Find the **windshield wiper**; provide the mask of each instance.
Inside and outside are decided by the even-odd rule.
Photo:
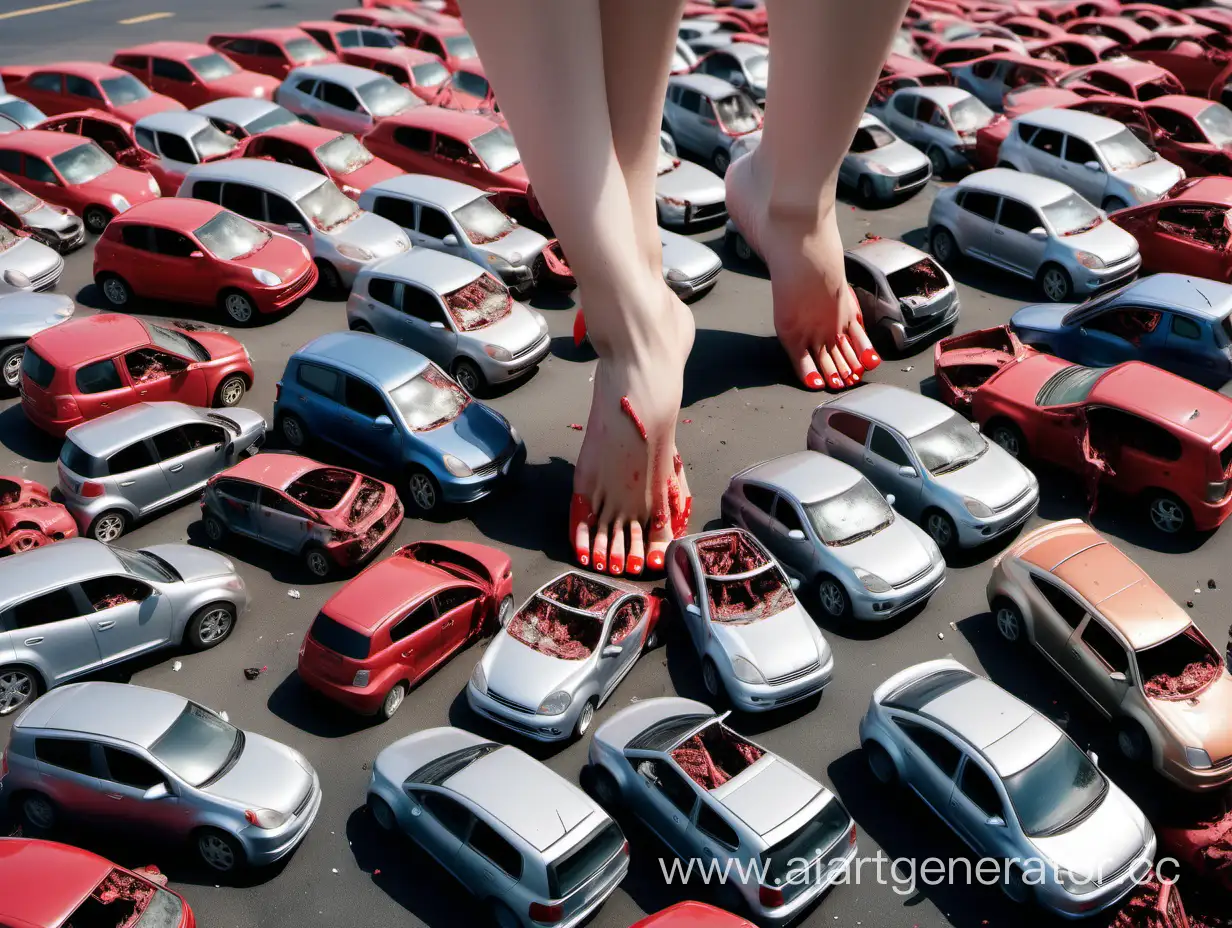
[[[198,789],[203,789],[216,782],[224,776],[235,765],[242,753],[245,743],[245,737],[242,730],[236,728],[236,737],[226,759],[220,768],[208,778],[197,786]]]

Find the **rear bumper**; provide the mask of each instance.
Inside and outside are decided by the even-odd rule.
[[[34,407],[33,401],[22,396],[22,408],[31,424],[50,435],[59,438],[64,438],[69,429],[85,421],[84,417],[78,415],[69,419],[58,420],[45,416]]]
[[[386,693],[378,689],[380,682],[374,683],[367,687],[359,688],[337,683],[323,678],[314,670],[305,668],[302,658],[296,670],[302,682],[312,690],[358,714],[368,716],[376,715],[383,703]]]
[[[1217,503],[1193,503],[1188,500],[1182,500],[1190,505],[1195,529],[1199,531],[1211,531],[1219,527],[1232,513],[1232,493]]]

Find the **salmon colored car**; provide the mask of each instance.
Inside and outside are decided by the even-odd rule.
[[[49,65],[0,68],[0,78],[7,92],[26,100],[49,116],[87,109],[98,109],[131,123],[144,116],[163,111],[184,109],[183,105],[168,96],[154,92],[131,74],[110,65],[93,62],[63,62]]]
[[[404,173],[401,169],[374,155],[355,136],[319,126],[298,122],[274,128],[246,140],[239,152],[243,157],[264,158],[299,167],[330,177],[344,194],[355,200],[371,186]]]
[[[46,131],[54,131],[82,136],[93,141],[121,165],[138,170],[147,171],[158,159],[157,155],[143,149],[136,143],[133,124],[100,110],[93,109],[66,113],[46,119],[35,128]],[[178,108],[172,112],[183,112]]]
[[[280,81],[272,76],[243,69],[229,58],[207,44],[190,42],[156,42],[123,49],[113,56],[112,64],[134,75],[154,90],[173,98],[189,108],[229,97],[252,97],[271,99]]]
[[[232,324],[250,325],[258,314],[277,313],[295,305],[309,293],[318,279],[318,270],[307,250],[291,238],[270,231],[214,203],[177,197],[152,201],[135,208],[112,223],[98,241],[94,253],[94,279],[102,295],[115,310],[127,309],[135,299],[147,298],[218,306]]]
[[[1128,760],[1152,765],[1162,775],[1188,791],[1214,790],[1232,782],[1232,678],[1220,654],[1183,608],[1126,555],[1081,520],[1071,519],[1046,525],[1026,535],[996,559],[986,594],[1002,638],[1013,644],[1033,644],[1114,726],[1118,749]]]
[[[442,85],[436,98],[432,101],[435,105],[456,110],[481,113],[495,119],[499,122],[503,121],[499,114],[499,109],[494,92],[486,76],[486,72],[482,64],[477,58],[457,66],[447,82]]]
[[[220,51],[242,68],[282,80],[293,68],[305,65],[337,62],[337,56],[323,47],[311,36],[298,27],[255,29],[243,32],[216,33],[208,37],[207,44]]]
[[[172,400],[200,407],[237,406],[255,379],[250,357],[243,345],[225,333],[202,328],[190,332],[177,327],[160,325],[121,314],[104,313],[70,320],[36,334],[27,343],[23,359],[21,388],[22,406],[32,424],[55,437],[61,437],[74,425],[138,403]]]
[[[356,713],[389,719],[402,704],[410,688],[468,643],[493,630],[513,615],[511,559],[505,553],[479,544],[451,541],[412,543],[367,568],[325,603],[300,648],[298,670],[303,683]]]
[[[752,924],[745,919],[701,902],[693,901],[683,901],[668,908],[647,916],[634,924],[629,928],[753,928]]]
[[[1143,272],[1150,273],[1164,271],[1232,282],[1232,255],[1228,249],[1232,236],[1232,177],[1190,177],[1176,185],[1161,200],[1119,211],[1110,216],[1110,220],[1133,234],[1139,243]]]
[[[385,48],[364,46],[344,50],[341,55],[342,62],[382,73],[408,89],[427,102],[432,102],[450,76],[450,72],[437,55],[422,50],[403,47]]]
[[[336,21],[390,30],[407,46],[427,51],[439,57],[452,69],[477,58],[476,48],[460,19],[425,9],[365,9],[351,8],[335,14]]]

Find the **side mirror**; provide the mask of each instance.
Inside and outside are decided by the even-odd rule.
[[[1003,817],[999,815],[994,815],[987,818],[986,823],[989,827],[1005,827],[1006,823]]]
[[[603,648],[601,652],[601,657],[606,658],[618,657],[622,652],[622,647],[615,645],[610,645]]]
[[[192,259],[200,259],[204,257],[204,253],[199,250],[195,250],[190,253],[188,257]]]
[[[167,798],[170,794],[167,784],[163,781],[152,786],[146,790],[142,797],[145,800],[153,801]]]
[[[790,540],[797,541],[803,541],[806,537],[804,532],[799,529],[793,529],[788,532],[787,536]]]
[[[444,330],[446,327],[444,323],[439,321],[433,321],[429,323],[430,328]]]
[[[1127,675],[1123,672],[1117,671],[1112,673],[1111,673],[1109,677],[1112,682],[1121,683],[1127,683]]]
[[[797,578],[791,576],[788,580],[790,588],[794,591],[798,591],[801,586],[801,581]]]
[[[376,417],[373,421],[373,427],[377,430],[385,431],[384,430],[392,429],[393,425],[392,419],[387,415],[383,414]]]
[[[455,247],[460,243],[456,235],[451,233],[446,235],[442,240],[443,244],[448,247]]]
[[[701,611],[697,604],[693,603],[686,604],[685,611],[689,614],[695,616],[701,616]]]
[[[1099,756],[1094,751],[1088,750],[1086,754],[1092,764],[1098,767],[1099,763]]]
[[[903,465],[898,468],[898,475],[905,478],[913,478],[917,477],[917,472],[914,467],[907,465]]]
[[[1046,240],[1048,237],[1046,230],[1042,227],[1034,227],[1027,233],[1030,238],[1041,241]]]
[[[1089,161],[1084,163],[1083,167],[1094,172],[1101,172],[1104,170],[1098,161]]]
[[[896,498],[894,494],[886,494],[885,499],[888,505],[892,506],[896,503]]]

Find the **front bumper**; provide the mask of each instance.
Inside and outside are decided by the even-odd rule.
[[[1091,293],[1115,286],[1131,278],[1138,273],[1142,263],[1141,254],[1135,253],[1131,258],[1101,269],[1089,269],[1080,265],[1070,266],[1068,270],[1076,290],[1085,293]]]
[[[472,683],[468,682],[466,692],[468,705],[478,715],[539,742],[557,742],[569,739],[576,727],[577,719],[585,700],[574,699],[563,714],[552,716],[538,714],[528,707],[517,705],[509,701],[495,698],[488,693],[480,693]]]
[[[977,519],[964,510],[960,513],[953,513],[958,532],[958,543],[961,548],[971,548],[985,543],[999,536],[1016,529],[1029,519],[1039,506],[1039,487],[1037,483],[1030,485],[1025,495],[1001,512],[996,512],[991,519]]]
[[[960,312],[960,303],[956,292],[950,306],[941,312],[910,325],[900,320],[885,319],[881,324],[888,333],[897,351],[901,352],[910,348],[918,343],[928,339],[957,320]]]
[[[784,684],[750,684],[725,676],[724,681],[726,691],[734,707],[749,713],[764,712],[783,707],[819,694],[833,680],[834,658],[832,652],[828,659],[806,675]]]
[[[873,593],[862,588],[857,592],[848,591],[852,602],[852,614],[855,619],[881,621],[891,618],[932,596],[945,581],[946,567],[944,559],[939,559],[922,573],[885,593]]]
[[[1184,790],[1191,792],[1208,792],[1223,788],[1232,782],[1232,762],[1228,762],[1206,769],[1199,770],[1190,767],[1182,761],[1165,756],[1158,772]]]
[[[551,333],[545,332],[538,340],[506,362],[497,360],[480,351],[469,357],[479,366],[484,377],[490,384],[504,382],[517,378],[541,362],[551,350]]]
[[[307,806],[282,828],[266,830],[251,826],[244,829],[239,836],[244,845],[248,864],[252,866],[262,866],[272,864],[290,853],[305,836],[319,812],[323,796],[318,777],[314,770],[310,796]]]
[[[688,200],[677,203],[668,202],[666,197],[657,197],[658,216],[660,225],[676,228],[687,228],[697,225],[711,225],[726,221],[728,214],[724,200],[720,199],[712,202],[696,202]]]
[[[30,230],[37,237],[50,247],[55,248],[61,255],[66,254],[83,245],[85,241],[85,231],[84,224],[79,217],[73,216],[73,222],[68,228],[61,230],[43,228]]]
[[[526,460],[527,452],[524,442],[520,442],[512,452],[481,468],[476,469],[472,476],[463,478],[448,476],[440,483],[443,499],[449,503],[467,503],[476,501],[488,495],[499,481],[518,470]]]
[[[671,290],[679,297],[685,300],[697,298],[708,292],[715,286],[721,269],[721,263],[699,276],[682,281],[675,281],[665,278],[666,282]]]
[[[264,313],[277,312],[282,310],[304,297],[315,287],[319,277],[319,272],[315,264],[311,264],[306,272],[298,279],[276,288],[254,290],[254,299],[257,304],[258,311]]]
[[[1035,899],[1040,907],[1062,918],[1072,920],[1087,918],[1112,907],[1131,893],[1146,877],[1151,871],[1156,847],[1156,837],[1152,834],[1144,849],[1123,872],[1090,893],[1075,895],[1066,892],[1050,880],[1035,887]]]
[[[880,201],[887,201],[908,197],[924,187],[932,177],[931,165],[927,163],[922,167],[899,175],[880,174],[874,171],[864,171],[861,176],[871,180],[875,196]]]

